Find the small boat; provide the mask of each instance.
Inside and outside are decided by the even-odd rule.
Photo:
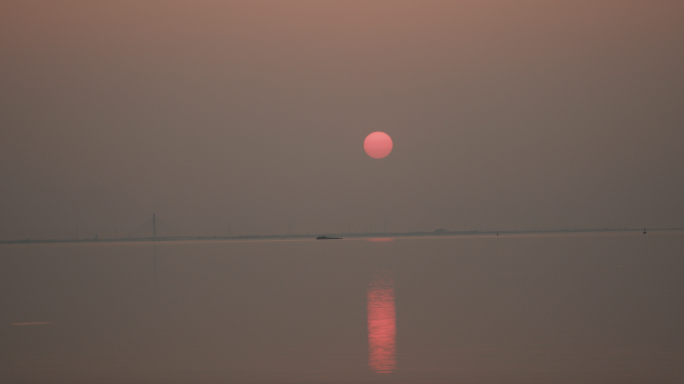
[[[315,239],[319,240],[336,239],[341,239],[343,238],[331,237],[324,236],[320,236]]]

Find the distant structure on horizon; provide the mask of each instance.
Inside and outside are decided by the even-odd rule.
[[[151,239],[158,240],[163,238],[179,236],[180,235],[179,231],[166,223],[162,220],[157,220],[155,212],[152,216],[132,230],[124,237],[142,239]]]

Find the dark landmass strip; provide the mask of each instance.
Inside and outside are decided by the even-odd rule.
[[[448,236],[472,236],[479,235],[486,236],[540,234],[583,233],[605,233],[612,232],[619,233],[634,232],[643,233],[644,228],[624,228],[620,229],[581,229],[547,230],[509,231],[450,231],[442,229],[430,232],[426,231],[402,232],[343,233],[321,236],[314,234],[286,235],[253,235],[231,236],[182,236],[131,238],[104,238],[74,239],[29,239],[0,241],[0,244],[35,244],[58,243],[96,243],[111,242],[186,241],[233,240],[272,240],[295,239],[309,239],[321,237],[328,239],[355,238],[398,237],[418,237],[433,236],[437,237]],[[684,228],[648,228],[648,232],[655,231],[684,231]]]

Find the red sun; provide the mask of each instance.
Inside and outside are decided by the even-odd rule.
[[[373,158],[380,159],[385,157],[389,155],[392,150],[393,146],[393,142],[389,135],[383,132],[378,131],[372,133],[367,136],[364,142],[364,149],[369,156]]]

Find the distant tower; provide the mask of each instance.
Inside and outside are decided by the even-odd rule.
[[[153,239],[156,239],[156,217],[154,213],[153,214],[152,221],[153,229],[153,233],[152,235]]]

